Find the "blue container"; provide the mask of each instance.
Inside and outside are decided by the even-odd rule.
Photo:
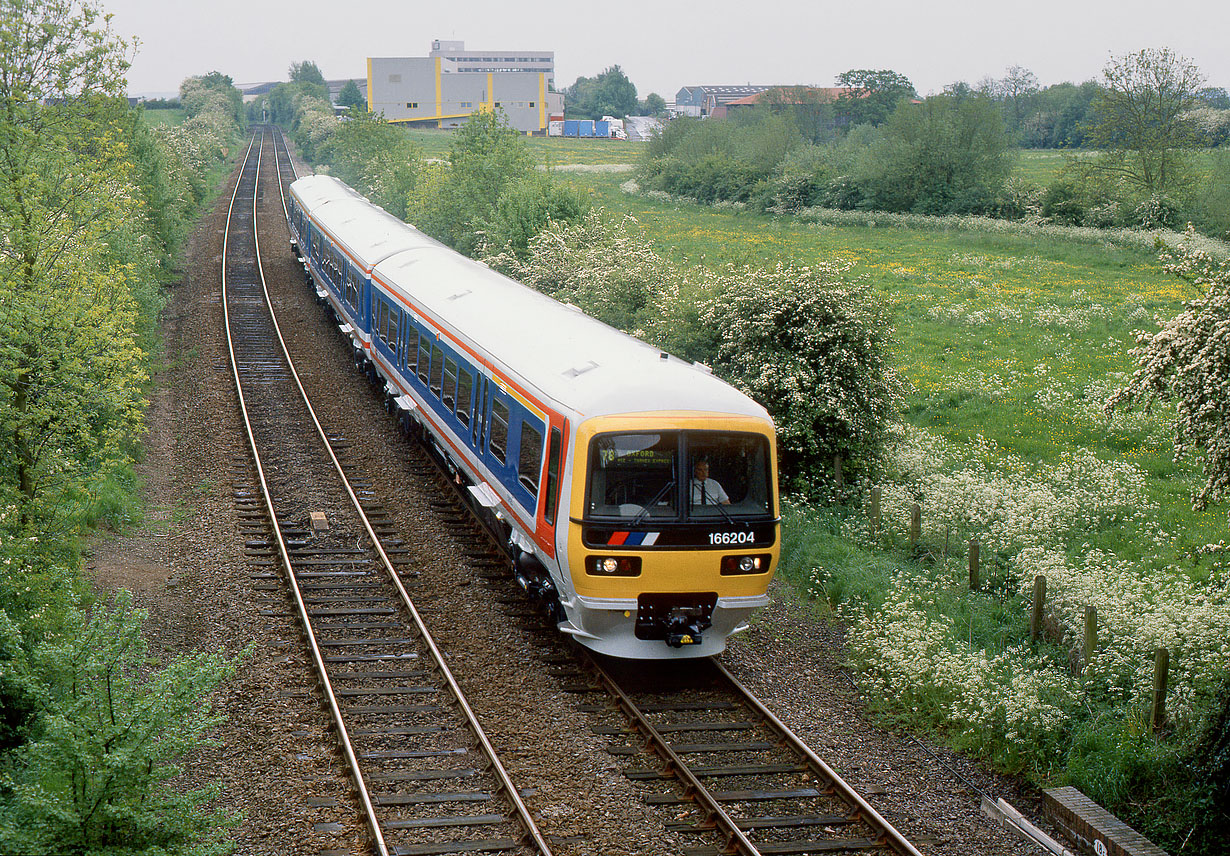
[[[563,135],[567,137],[574,137],[579,136],[580,132],[579,131],[580,122],[577,120],[564,120],[564,126]]]
[[[595,121],[595,127],[594,136],[606,138],[610,136],[610,121]]]
[[[580,120],[579,136],[584,137],[594,137],[594,120]]]

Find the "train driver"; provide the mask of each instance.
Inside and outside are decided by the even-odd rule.
[[[691,505],[728,505],[730,501],[729,497],[719,482],[709,477],[709,464],[707,460],[701,459],[694,465],[694,476],[690,483]]]

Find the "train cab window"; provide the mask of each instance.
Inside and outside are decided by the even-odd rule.
[[[417,374],[419,379],[424,385],[428,384],[430,368],[430,345],[429,340],[426,335],[420,333],[419,337],[417,367]]]
[[[473,380],[469,372],[462,369],[458,373],[457,396],[455,414],[462,425],[468,428],[470,424],[470,417],[473,387]]]
[[[491,421],[489,437],[489,448],[493,457],[502,464],[507,464],[507,446],[509,423],[509,409],[507,404],[493,397],[491,412]]]
[[[429,385],[431,391],[435,394],[437,398],[441,398],[442,388],[443,366],[443,352],[440,344],[432,344],[432,368]]]
[[[442,403],[451,411],[456,410],[457,364],[452,358],[445,358],[443,368]]]
[[[520,446],[518,466],[518,480],[530,493],[537,497],[542,461],[543,439],[542,431],[527,421],[521,421]]]
[[[676,432],[599,435],[590,446],[588,514],[605,517],[638,518],[646,517],[678,519],[680,512],[679,506],[678,471],[680,437]]]
[[[693,519],[747,515],[766,515],[772,510],[768,447],[764,437],[751,434],[730,434],[714,432],[692,432],[687,435],[688,516]]]
[[[548,458],[547,481],[546,489],[547,493],[544,515],[549,525],[555,524],[558,496],[559,474],[561,459],[562,436],[559,428],[551,428]]]

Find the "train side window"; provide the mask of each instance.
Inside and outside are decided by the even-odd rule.
[[[471,374],[463,369],[458,373],[457,401],[455,411],[456,416],[463,426],[469,427],[473,387],[473,382]]]
[[[489,437],[489,448],[494,458],[502,464],[507,464],[507,446],[509,422],[509,409],[507,404],[493,397],[491,412],[491,421]]]
[[[428,383],[430,367],[430,348],[429,341],[426,335],[420,334],[419,338],[417,368],[418,378],[426,387]]]
[[[399,318],[400,314],[399,310],[394,307],[387,308],[387,326],[386,341],[391,349],[396,351],[399,339],[398,333],[399,329]]]
[[[537,498],[542,461],[543,437],[541,430],[523,419],[521,423],[519,458],[518,463],[518,477],[520,484]]]
[[[456,407],[457,363],[451,358],[445,358],[443,370],[442,401],[451,413]]]
[[[562,434],[560,429],[552,428],[550,434],[546,490],[547,492],[544,516],[550,526],[555,524],[558,499],[559,472],[561,459]]]
[[[407,377],[413,377],[417,368],[417,331],[408,320],[403,326],[405,340],[402,358],[402,367]]]
[[[442,387],[441,388],[443,373],[443,352],[440,344],[432,344],[432,371],[430,377],[430,390],[439,398],[441,397]]]

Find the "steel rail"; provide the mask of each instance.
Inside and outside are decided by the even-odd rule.
[[[288,209],[286,204],[285,191],[281,177],[281,166],[280,162],[278,141],[282,140],[282,148],[285,149],[284,138],[276,125],[272,125],[274,141],[274,148],[275,170],[278,175],[278,185],[282,208],[284,216],[289,223],[289,218]],[[288,150],[286,150],[288,165],[296,179],[298,174],[293,162],[290,158]]]
[[[622,710],[646,739],[646,747],[658,755],[672,772],[680,778],[684,785],[685,793],[706,814],[706,821],[714,824],[716,831],[726,839],[726,853],[740,853],[746,856],[759,856],[759,851],[685,762],[671,747],[666,739],[648,720],[635,703],[587,650],[578,648],[592,670],[610,694],[614,696]]]
[[[317,416],[295,367],[279,325],[267,287],[260,255],[259,236],[256,240],[256,261],[274,330],[290,371],[313,423],[371,542],[391,582],[432,656],[437,670],[444,679],[463,714],[471,731],[478,742],[509,801],[513,804],[524,830],[524,837],[545,856],[551,856],[551,851],[470,705],[394,568],[347,477]],[[254,202],[254,234],[260,235],[255,227],[255,206]]]
[[[838,792],[838,796],[852,806],[863,821],[881,833],[881,842],[903,856],[923,856],[920,852],[834,770],[820,758],[787,726],[774,714],[743,684],[731,674],[715,657],[712,662],[720,675],[736,688],[746,702],[787,741],[791,749],[800,754],[811,769],[812,773],[825,780]]]
[[[334,692],[324,663],[285,543],[274,506],[251,422],[240,376],[234,342],[230,328],[230,318],[226,295],[227,289],[226,267],[231,218],[241,179],[257,137],[254,133],[229,206],[222,257],[222,298],[227,339],[235,383],[246,431],[267,513],[274,531],[280,555],[289,579],[299,616],[304,626],[310,649],[346,760],[359,792],[360,800],[378,852],[382,856],[389,856],[389,850],[385,842]],[[261,133],[262,145],[257,154],[256,179],[253,189],[253,226],[254,244],[257,231],[255,218],[258,194],[260,153],[263,148],[263,133]],[[256,248],[259,269],[259,243]]]

